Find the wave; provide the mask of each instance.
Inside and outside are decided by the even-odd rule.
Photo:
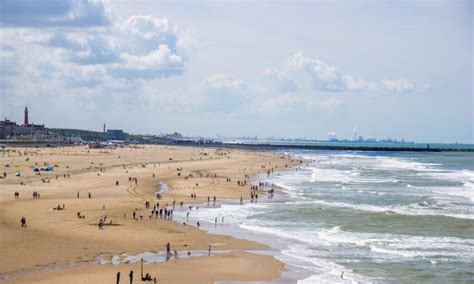
[[[329,207],[344,208],[361,211],[380,213],[404,215],[417,216],[442,216],[455,218],[460,219],[474,219],[474,214],[471,214],[471,210],[467,210],[466,214],[452,213],[439,208],[437,204],[429,203],[415,203],[404,205],[379,206],[375,205],[367,204],[352,204],[340,202],[331,202],[320,200],[313,200],[309,201],[303,201],[287,202],[287,204],[316,204],[325,206]]]
[[[334,262],[319,258],[315,258],[307,254],[309,251],[306,246],[290,245],[288,250],[283,250],[281,256],[276,257],[283,262],[309,270],[315,273],[317,273],[307,278],[298,281],[299,284],[314,283],[357,283],[361,282],[368,283],[374,282],[373,280],[367,277],[354,273],[354,271]],[[344,272],[343,277],[341,277],[342,272]]]
[[[304,194],[303,190],[302,190],[297,187],[292,186],[279,182],[274,182],[274,185],[281,189],[284,192],[294,199],[308,199]]]
[[[464,239],[452,237],[437,237],[417,236],[390,234],[348,232],[343,230],[338,226],[328,229],[321,230],[317,233],[318,237],[326,242],[326,246],[331,244],[338,245],[344,244],[370,248],[372,252],[386,256],[389,255],[389,258],[426,258],[445,259],[447,258],[468,261],[474,261],[473,249],[474,247],[474,239]]]
[[[285,230],[281,228],[273,228],[254,225],[241,225],[241,228],[270,235],[289,240],[296,241],[303,244],[303,250],[296,251],[291,249],[285,253],[290,253],[294,257],[304,257],[304,254],[316,250],[328,251],[328,254],[334,254],[333,248],[341,251],[343,247],[352,248],[353,255],[346,255],[346,257],[353,257],[358,254],[354,251],[359,247],[360,252],[373,260],[377,262],[384,262],[399,261],[405,259],[424,259],[440,261],[448,261],[452,259],[471,262],[474,261],[474,240],[451,237],[438,237],[420,236],[402,235],[382,233],[367,233],[351,232],[342,230],[340,226],[323,229],[314,229],[304,228],[297,230]],[[314,255],[304,260],[320,266],[323,261],[321,256],[315,257]],[[343,267],[339,267],[337,276]],[[293,246],[298,245],[292,242]]]

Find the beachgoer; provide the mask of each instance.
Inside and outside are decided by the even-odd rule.
[[[167,259],[168,261],[171,256],[171,250],[170,243],[168,242],[165,247],[166,247],[166,261]]]
[[[130,284],[134,283],[133,282],[133,273],[134,273],[132,269],[129,274]]]
[[[116,277],[116,284],[119,284],[120,282],[120,272],[117,272]]]
[[[21,221],[21,227],[26,227],[26,218],[24,217],[22,217],[20,223]]]

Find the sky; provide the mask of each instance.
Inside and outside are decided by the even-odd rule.
[[[151,134],[178,132],[187,135],[209,137],[221,136],[296,137],[311,139],[352,138],[354,134],[382,139],[387,137],[422,142],[447,142],[474,143],[473,56],[473,5],[471,1],[223,1],[132,1],[46,0],[42,1],[0,0],[0,116],[21,123],[25,106],[29,108],[30,121],[54,128],[75,128],[101,131],[104,122],[111,129],[122,129],[130,133]]]

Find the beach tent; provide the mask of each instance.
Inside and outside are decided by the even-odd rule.
[[[53,171],[53,167],[50,165],[46,166],[48,167],[41,168],[42,171]]]
[[[21,173],[19,172],[17,172],[16,171],[15,176],[20,177],[21,175]]]
[[[10,164],[9,163],[5,163],[4,166],[5,168],[9,168],[10,166]]]
[[[33,167],[32,171],[34,172],[38,172],[41,170],[37,169],[39,168]]]

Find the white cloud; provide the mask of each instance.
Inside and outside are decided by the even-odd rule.
[[[40,30],[27,27],[20,28],[2,27],[2,43],[0,47],[0,76],[12,76],[12,81],[4,78],[0,87],[14,90],[16,85],[22,90],[21,83],[26,77],[30,82],[53,84],[52,78],[56,80],[58,84],[68,89],[89,87],[94,88],[106,81],[132,81],[140,79],[153,80],[153,79],[179,75],[185,72],[186,62],[190,59],[187,53],[197,46],[193,33],[170,24],[166,18],[162,19],[150,16],[135,15],[119,22],[115,22],[108,26],[75,28],[63,27],[58,28],[50,27]],[[90,70],[101,70],[89,78]]]
[[[426,87],[419,87],[414,83],[402,78],[398,80],[384,80],[379,83],[364,80],[351,75],[344,74],[337,68],[321,60],[311,58],[306,56],[300,51],[290,57],[284,65],[280,68],[268,68],[264,71],[264,75],[275,81],[279,90],[284,92],[295,91],[300,88],[304,87],[304,79],[309,79],[311,87],[315,90],[343,92],[346,91],[354,91],[407,92],[421,91],[426,90]]]
[[[397,80],[383,80],[382,83],[383,88],[390,91],[401,92],[410,92],[415,91],[417,87],[411,82],[403,78],[401,78]]]
[[[279,89],[280,90],[284,92],[292,92],[297,90],[298,88],[296,83],[290,77],[285,70],[281,69],[273,68],[268,68],[264,70],[264,75],[265,75],[270,78],[274,79]]]
[[[230,91],[238,93],[241,93],[249,88],[247,86],[242,80],[234,78],[231,76],[227,74],[215,74],[217,75],[208,76],[210,77],[206,78],[204,82],[206,86],[210,89],[225,91]]]
[[[147,15],[135,15],[130,17],[124,21],[122,26],[124,30],[134,35],[150,40],[155,38],[159,38],[167,34],[175,34],[178,32],[178,28],[175,26],[170,26],[167,18],[162,19]]]
[[[254,95],[258,92],[256,89],[250,87],[242,80],[227,74],[216,74],[206,78],[202,83],[203,87],[201,90],[201,107],[204,111],[223,112],[231,112],[238,109]]]
[[[131,55],[126,53],[122,53],[121,57],[124,61],[124,67],[126,68],[142,70],[147,69],[152,69],[156,70],[165,69],[182,69],[184,65],[183,59],[179,55],[172,53],[172,52],[167,45],[161,44],[157,49],[147,54],[142,56],[138,55]]]

